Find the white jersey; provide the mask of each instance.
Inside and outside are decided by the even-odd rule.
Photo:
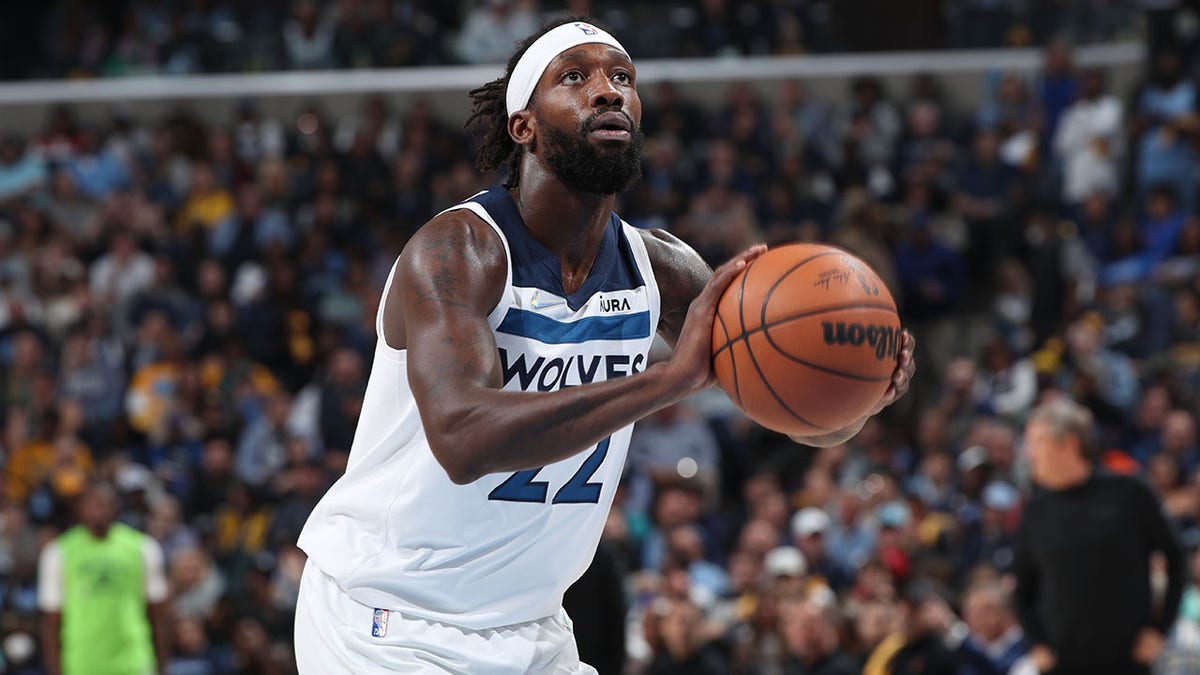
[[[572,457],[535,470],[487,475],[468,485],[455,485],[431,452],[408,381],[407,361],[422,356],[391,348],[382,337],[382,306],[377,321],[378,340],[366,393],[346,472],[316,506],[298,541],[313,562],[358,602],[476,630],[535,620],[557,614],[565,590],[587,569],[598,544],[626,458],[632,424]],[[487,320],[495,334],[506,390],[547,391],[631,375],[644,370],[659,317],[659,294],[645,247],[638,231],[612,214],[595,262],[582,288],[569,296],[564,293],[558,259],[529,234],[508,192],[498,185],[453,208],[470,210],[489,224],[504,241],[508,263],[504,293]]]

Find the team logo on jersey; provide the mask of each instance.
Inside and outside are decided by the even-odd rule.
[[[599,309],[604,312],[631,311],[631,305],[627,297],[609,298],[600,297]]]
[[[542,310],[566,304],[564,300],[558,299],[553,297],[546,299],[541,298],[535,291],[529,305],[536,310]]]
[[[376,638],[386,637],[389,617],[389,610],[376,608],[374,611],[372,627],[372,636]]]

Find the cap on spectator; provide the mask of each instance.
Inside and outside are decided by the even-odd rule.
[[[982,495],[982,501],[984,506],[991,509],[1003,511],[1011,510],[1017,504],[1018,498],[1017,490],[1012,486],[1005,482],[1001,481],[995,481],[988,484],[984,489]]]
[[[960,454],[957,460],[957,467],[960,473],[966,473],[983,466],[987,461],[987,453],[985,448],[979,445],[975,445],[967,448]]]
[[[791,521],[791,530],[793,537],[804,538],[816,533],[825,533],[832,523],[830,516],[823,510],[815,507],[806,507],[795,514]]]
[[[901,528],[906,526],[910,523],[911,514],[907,505],[898,501],[891,501],[880,506],[877,513],[879,521],[881,527],[892,528]]]
[[[764,569],[770,577],[786,576],[801,576],[806,573],[807,565],[804,555],[799,549],[789,546],[780,546],[768,552],[764,559]]]
[[[152,483],[152,477],[149,470],[145,466],[135,463],[126,463],[117,472],[115,479],[116,486],[120,492],[125,493],[148,490]]]

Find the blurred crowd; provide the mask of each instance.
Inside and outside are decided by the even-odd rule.
[[[1172,0],[1063,0],[1052,2],[1017,0],[924,0],[902,3],[879,0],[690,0],[655,1],[579,0],[476,0],[452,2],[425,0],[261,0],[251,3],[222,0],[53,0],[39,3],[4,3],[0,16],[0,78],[75,77],[373,67],[505,62],[513,44],[534,31],[547,16],[559,13],[596,16],[620,31],[622,43],[641,58],[754,55],[956,47],[1029,46],[1063,33],[1078,43],[1130,37],[1141,18],[1140,5],[1173,6]]]
[[[764,96],[749,86],[731,85],[719,107],[702,108],[669,83],[647,88],[643,124],[647,139],[642,180],[620,199],[620,213],[634,225],[670,229],[716,264],[753,241],[826,240],[868,260],[888,283],[919,342],[917,381],[911,393],[844,446],[805,450],[746,421],[715,391],[649,417],[635,429],[628,468],[594,566],[567,599],[584,657],[609,672],[653,673],[908,673],[905,664],[945,664],[956,673],[1003,673],[1027,648],[1009,606],[1014,529],[1030,487],[1020,448],[1021,422],[1035,401],[1067,394],[1096,412],[1110,470],[1143,474],[1158,491],[1191,552],[1200,546],[1200,447],[1196,432],[1200,373],[1199,94],[1190,58],[1178,50],[1156,50],[1137,89],[1113,92],[1103,71],[1078,69],[1066,43],[1052,43],[1037,74],[989,74],[986,97],[972,108],[950,106],[939,78],[924,74],[891,91],[870,76],[852,80],[840,105],[826,106],[793,81]],[[0,647],[9,673],[38,673],[35,572],[39,548],[71,521],[71,503],[93,476],[111,479],[121,494],[120,521],[153,535],[166,554],[171,592],[173,675],[292,672],[291,617],[304,558],[293,542],[316,500],[344,469],[366,383],[379,290],[404,242],[428,217],[500,178],[473,169],[474,139],[439,119],[421,102],[401,110],[374,96],[356,113],[333,120],[314,104],[284,124],[243,101],[231,119],[208,123],[183,109],[152,122],[118,114],[105,124],[83,125],[68,107],[52,109],[38,133],[0,139]],[[1200,635],[1200,563],[1195,574],[1160,672],[1196,672]]]

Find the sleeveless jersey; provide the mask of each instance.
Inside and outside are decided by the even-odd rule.
[[[346,471],[316,506],[298,541],[313,562],[358,602],[471,629],[491,628],[543,618],[558,613],[565,590],[585,571],[595,553],[625,462],[632,424],[574,456],[538,469],[489,475],[467,485],[455,485],[431,452],[408,381],[407,362],[423,355],[389,347],[383,336],[381,303],[373,364]],[[635,229],[611,214],[595,261],[583,286],[573,295],[564,294],[558,259],[529,234],[507,190],[495,186],[452,208],[469,210],[489,224],[504,242],[508,264],[503,296],[487,318],[497,341],[505,390],[546,392],[630,375],[644,370],[659,317],[659,293],[643,241]],[[382,294],[385,298],[395,275],[394,266]]]

